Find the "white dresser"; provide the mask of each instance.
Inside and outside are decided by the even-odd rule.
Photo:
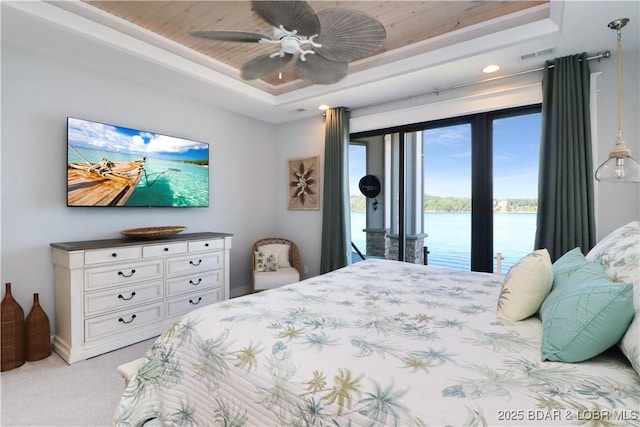
[[[69,364],[159,335],[183,314],[199,307],[229,298],[229,256],[232,234],[206,232],[180,234],[157,240],[134,240],[127,238],[59,243],[51,243],[55,273],[55,333],[52,348]]]

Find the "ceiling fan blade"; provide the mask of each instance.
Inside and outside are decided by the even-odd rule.
[[[203,38],[215,40],[238,42],[257,42],[263,39],[270,39],[270,37],[266,37],[260,34],[254,33],[245,32],[225,31],[197,31],[190,34],[195,37]]]
[[[348,74],[348,63],[332,61],[316,54],[308,54],[303,62],[299,57],[295,65],[295,74],[300,78],[304,80],[309,81],[315,84],[333,84],[343,79]]]
[[[302,0],[286,1],[273,1],[255,0],[251,2],[254,11],[270,24],[275,27],[282,25],[285,29],[292,31],[296,30],[299,34],[307,37],[318,34],[321,28],[319,19],[315,12],[307,2]]]
[[[251,80],[264,78],[279,71],[292,59],[293,55],[289,54],[285,54],[282,58],[281,56],[271,57],[271,54],[266,54],[257,57],[246,63],[241,70],[241,77],[245,80]]]
[[[361,12],[347,9],[331,9],[317,13],[322,27],[316,41],[322,45],[320,48],[312,48],[320,55],[333,61],[349,62],[355,59],[363,57],[377,50],[384,42],[386,38],[386,30],[379,21]]]

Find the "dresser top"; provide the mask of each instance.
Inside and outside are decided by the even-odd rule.
[[[234,235],[229,233],[211,232],[201,232],[197,233],[181,233],[156,239],[144,239],[127,237],[123,236],[118,238],[69,242],[50,243],[51,247],[67,251],[96,249],[113,246],[130,246],[144,244],[151,244],[172,241],[197,240],[230,237]]]

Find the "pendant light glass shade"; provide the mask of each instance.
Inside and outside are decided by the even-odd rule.
[[[598,167],[595,177],[600,182],[621,182],[640,183],[640,166],[636,160],[631,157],[611,157]]]
[[[636,160],[631,157],[631,152],[624,140],[622,102],[623,95],[622,84],[622,65],[621,30],[629,21],[628,17],[609,22],[608,27],[617,31],[618,102],[618,136],[614,147],[610,152],[607,160],[598,167],[595,174],[595,178],[600,182],[640,182],[640,165]]]

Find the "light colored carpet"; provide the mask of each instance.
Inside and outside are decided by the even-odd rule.
[[[3,427],[14,426],[112,426],[113,415],[124,389],[124,380],[116,370],[119,365],[143,356],[152,343],[152,339],[83,361],[69,365],[55,353],[45,359],[35,362],[27,362],[22,366],[0,374],[1,389],[1,400],[0,423]]]

